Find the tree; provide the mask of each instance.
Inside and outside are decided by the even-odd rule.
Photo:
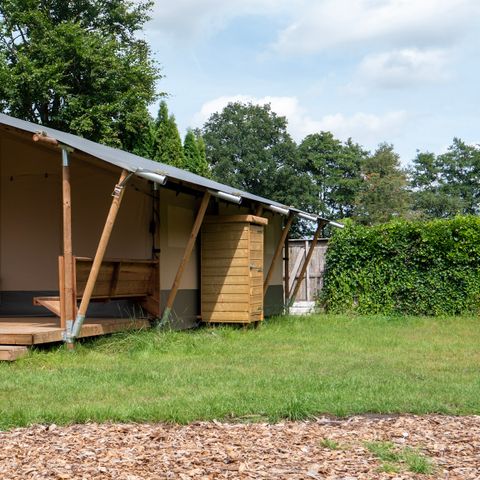
[[[352,216],[355,204],[355,198],[359,191],[362,183],[361,170],[361,164],[367,153],[358,144],[354,144],[351,139],[344,143],[337,139],[329,132],[321,132],[309,135],[303,140],[299,147],[299,156],[306,163],[305,167],[315,183],[318,190],[317,194],[320,211],[326,216],[331,216],[343,218]]]
[[[414,209],[427,217],[449,217],[459,214],[478,214],[480,210],[480,147],[469,145],[455,137],[453,142],[446,153],[437,156],[429,152],[418,152],[410,172],[411,182],[413,189]]]
[[[194,131],[197,144],[197,148],[199,153],[199,167],[197,173],[205,177],[210,178],[211,176],[211,172],[210,167],[207,160],[206,151],[206,145],[200,131],[196,130],[198,131]]]
[[[135,2],[128,0],[13,0],[0,2],[0,109],[4,112],[20,118],[80,135],[89,139],[133,151],[140,133],[148,126],[148,105],[156,98],[155,83],[161,77],[151,55],[148,45],[136,35],[147,20],[153,2],[146,0]]]
[[[288,133],[286,119],[272,111],[270,105],[258,105],[235,102],[226,106],[221,113],[214,113],[204,125],[203,135],[206,145],[207,159],[212,168],[213,177],[217,180],[252,193],[285,203],[311,207],[311,200],[315,197],[307,198],[313,187],[299,164],[295,144]]]
[[[151,118],[147,118],[145,127],[138,132],[136,141],[131,153],[135,154],[145,158],[152,159],[154,158],[156,149],[156,136],[157,134],[155,121]]]
[[[360,223],[371,225],[387,222],[392,219],[405,216],[408,212],[410,199],[407,189],[407,183],[406,174],[400,169],[399,155],[395,153],[392,145],[384,143],[379,145],[374,154],[367,157],[364,161],[362,167],[362,172],[364,180],[362,187],[356,198],[355,217]]]
[[[410,182],[412,189],[413,210],[423,216],[429,218],[438,218],[454,216],[458,213],[462,212],[464,207],[463,202],[458,196],[453,197],[447,194],[442,186],[443,182],[441,171],[441,164],[434,153],[428,152],[417,152],[417,155],[413,162],[413,166],[410,172]]]
[[[450,197],[461,201],[463,208],[460,213],[467,214],[478,214],[480,210],[480,147],[467,144],[459,138],[454,138],[453,142],[446,153],[438,156],[438,167],[441,173],[441,191]]]
[[[166,102],[162,101],[160,104],[158,115],[155,123],[154,148],[151,156],[149,157],[156,161],[174,166],[178,168],[185,168],[185,158],[182,144],[174,116],[169,114]]]
[[[185,168],[191,172],[204,176],[208,176],[209,172],[208,164],[206,160],[205,151],[205,145],[201,136],[197,138],[192,130],[188,130],[184,142],[184,146]]]
[[[236,102],[226,106],[222,112],[213,114],[203,127],[203,137],[205,141],[208,162],[211,166],[213,178],[216,180],[287,205],[292,205],[314,213],[318,213],[318,198],[314,184],[305,169],[305,165],[298,156],[297,147],[287,131],[287,119],[272,112],[270,104],[258,105]],[[292,231],[292,236],[310,233],[311,226],[297,221]]]
[[[191,171],[195,170],[197,165],[199,161],[199,152],[197,142],[194,133],[190,130],[188,130],[184,140],[184,144],[183,145],[184,149],[184,153],[187,169]]]

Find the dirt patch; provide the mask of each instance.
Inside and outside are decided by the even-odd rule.
[[[263,478],[274,479],[412,479],[435,478],[471,480],[480,478],[480,417],[415,416],[379,417],[365,416],[346,419],[320,418],[316,421],[269,424],[229,424],[217,422],[196,423],[185,426],[162,424],[91,424],[60,427],[54,425],[17,429],[0,433],[0,479],[104,479],[127,480],[154,479],[219,479],[230,478],[253,479]],[[428,461],[434,470],[429,475],[413,472],[407,464],[400,462],[387,465],[367,447],[374,442],[389,442],[390,448],[399,452],[409,449]]]

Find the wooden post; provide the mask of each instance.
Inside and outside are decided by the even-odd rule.
[[[161,324],[166,323],[169,319],[170,313],[172,309],[180,284],[185,268],[189,260],[195,244],[197,236],[203,221],[209,202],[211,195],[207,190],[204,195],[198,212],[182,259],[169,294],[163,314]]]
[[[119,182],[116,186],[112,195],[113,199],[111,205],[98,246],[86,284],[75,322],[70,332],[70,335],[67,334],[67,341],[70,343],[79,335],[86,313],[96,282],[105,253],[124,193],[124,186],[130,174],[124,169],[120,176]]]
[[[65,300],[65,290],[64,281],[65,277],[64,264],[64,259],[63,255],[58,257],[59,279],[59,288],[60,310],[60,321],[61,327],[65,329],[66,325]]]
[[[312,256],[320,235],[325,222],[319,221],[316,231],[314,235],[308,252],[306,258],[299,275],[292,294],[287,305],[291,305],[294,301],[298,293],[301,283],[306,272],[307,268]]]
[[[255,212],[255,216],[261,216],[263,213],[264,208],[263,205],[259,204]]]
[[[62,183],[63,217],[63,263],[62,267],[63,279],[59,283],[60,288],[63,288],[63,297],[64,305],[62,311],[61,328],[65,328],[68,322],[73,322],[75,315],[75,304],[73,282],[73,261],[72,238],[71,205],[71,194],[70,171],[68,152],[67,148],[62,148]]]
[[[305,278],[305,301],[309,301],[309,294],[310,274],[310,265],[308,262],[307,266]],[[305,240],[305,252],[309,251],[308,250],[308,240]]]
[[[286,239],[293,222],[294,218],[294,213],[290,212],[285,226],[282,232],[281,238],[278,243],[274,254],[267,274],[264,281],[263,289],[264,297],[265,297],[272,276],[274,272],[277,261],[283,250]]]
[[[287,314],[288,312],[288,303],[290,288],[289,290],[290,274],[289,270],[290,268],[290,263],[289,240],[289,236],[288,233],[285,240],[284,249],[284,273],[285,271],[284,278],[284,303],[287,308]]]

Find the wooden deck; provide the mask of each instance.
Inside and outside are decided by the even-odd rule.
[[[63,331],[59,326],[59,320],[56,318],[6,318],[4,317],[0,319],[0,346],[15,345],[21,345],[25,346],[63,341]],[[86,319],[81,331],[80,337],[87,337],[96,336],[118,332],[146,328],[150,328],[150,322],[146,319],[97,319],[94,318],[90,319]]]
[[[27,354],[27,347],[23,346],[7,345],[0,345],[0,361],[14,361],[23,356]]]

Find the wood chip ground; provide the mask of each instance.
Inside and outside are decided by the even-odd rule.
[[[426,478],[471,480],[480,478],[480,417],[415,416],[382,417],[360,416],[342,420],[320,418],[315,421],[301,422],[234,424],[216,422],[196,423],[185,426],[165,424],[88,424],[63,427],[42,425],[0,432],[0,479],[104,479],[127,480],[154,479],[316,479],[422,479]],[[401,448],[407,446],[417,448],[434,462],[435,470],[431,476],[409,472],[405,467],[398,473],[379,472],[382,463],[368,451],[364,442],[389,441]],[[327,448],[324,439],[339,443],[340,449]]]

